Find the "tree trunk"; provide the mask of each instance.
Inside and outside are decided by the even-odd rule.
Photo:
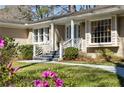
[[[68,6],[69,8],[69,12],[71,13],[76,12],[76,6],[74,5],[70,5]]]

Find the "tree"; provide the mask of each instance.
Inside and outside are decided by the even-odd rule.
[[[57,10],[56,15],[61,15],[65,14],[69,12],[68,5],[56,5],[56,12]]]
[[[70,14],[71,13],[76,12],[76,5],[69,5],[68,7],[69,9]]]
[[[48,12],[49,10],[47,6],[42,6],[36,5],[36,14],[38,18],[38,19],[42,19],[43,18],[48,17]]]
[[[17,6],[6,6],[2,9],[0,9],[0,18],[3,19],[8,19],[15,20],[15,19],[23,21],[24,19],[24,21],[27,20],[25,21],[39,20],[49,17],[61,15],[68,13],[73,13],[77,11],[82,11],[86,9],[88,9],[94,7],[94,5],[19,5]]]
[[[54,7],[56,6],[52,5],[37,5],[32,7],[34,11],[33,12],[34,16],[33,14],[34,20],[40,20],[47,17],[54,16],[55,15],[54,10],[55,12]]]
[[[5,5],[5,9],[4,7],[1,11],[0,9],[0,15],[1,13],[0,18],[3,19],[8,19],[11,20],[9,19],[14,20],[16,19],[17,20],[27,21],[31,21],[32,19],[32,11],[31,13],[32,9],[31,11],[31,6],[21,5],[17,6],[19,5],[12,5],[14,6],[7,5],[6,7]]]

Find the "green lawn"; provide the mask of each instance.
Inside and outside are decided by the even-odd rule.
[[[85,67],[75,66],[68,66],[57,64],[51,64],[41,63],[37,64],[23,63],[15,63],[14,66],[17,67],[17,66],[22,67],[17,73],[17,79],[15,80],[14,81],[13,85],[19,87],[28,87],[33,86],[32,81],[36,79],[40,79],[41,72],[42,72],[49,69],[58,73],[60,78],[64,80],[64,86],[67,87],[106,87],[123,86],[120,84],[120,80],[122,84],[124,82],[123,79],[112,73],[98,69]]]
[[[92,64],[101,65],[114,66],[124,67],[124,62],[119,62],[115,63],[111,62],[90,62],[78,61],[62,61],[60,62],[70,63],[83,64]]]

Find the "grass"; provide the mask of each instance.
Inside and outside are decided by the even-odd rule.
[[[92,64],[101,65],[114,66],[124,67],[124,62],[116,62],[118,63],[110,62],[105,61],[107,62],[90,62],[78,61],[62,61],[60,62],[70,63],[83,64]]]
[[[90,62],[78,61],[66,61],[64,62],[70,63],[83,64],[90,64],[103,65],[109,65],[110,67],[110,65],[114,66],[114,64],[109,62]]]
[[[32,87],[33,85],[33,80],[38,79],[40,79],[41,72],[45,71],[46,70],[51,69],[53,71],[57,72],[60,77],[60,78],[64,80],[64,86],[67,87],[115,87],[122,86],[119,81],[120,79],[123,80],[123,78],[119,77],[115,74],[99,69],[85,67],[75,66],[68,66],[57,64],[51,64],[41,63],[36,64],[24,63],[14,63],[14,66],[17,67],[17,66],[21,67],[20,71],[17,72],[17,77],[14,81],[13,85],[19,87]],[[123,83],[122,80],[121,83]]]

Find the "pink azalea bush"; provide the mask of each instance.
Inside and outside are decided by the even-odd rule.
[[[34,81],[34,86],[37,87],[49,87],[49,85],[48,81],[35,80]]]
[[[51,77],[52,78],[56,78],[58,76],[55,72],[49,71],[45,71],[42,73],[42,77],[46,78]]]
[[[1,37],[0,39],[0,48],[3,48],[5,44],[5,42]]]
[[[9,83],[10,85],[13,78],[15,75],[15,74],[19,69],[20,68],[16,68],[12,67],[12,64],[13,60],[17,55],[17,48],[18,44],[14,42],[14,39],[6,36],[2,37],[0,39],[0,86],[9,86]]]
[[[9,72],[9,77],[11,77],[15,75],[16,73],[20,68],[21,67],[14,67],[16,68],[12,67],[12,62],[10,62],[7,66],[7,68]]]
[[[45,72],[41,73],[41,78],[42,76],[45,80],[44,81],[42,80],[34,80],[34,86],[37,87],[48,87],[53,86],[52,83],[50,86],[50,83],[46,80],[51,79],[54,83],[55,88],[56,87],[63,87],[64,81],[62,79],[58,78],[58,77],[57,73],[56,73],[52,71],[46,70],[48,71],[43,71]]]

